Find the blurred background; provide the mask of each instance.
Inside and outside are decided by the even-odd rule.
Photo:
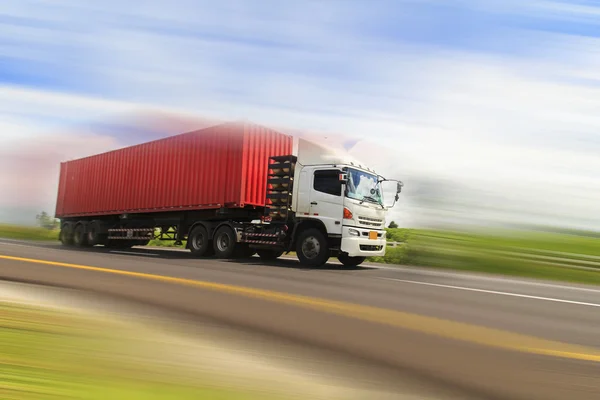
[[[600,102],[597,73],[600,63],[598,52],[598,8],[589,1],[483,1],[341,0],[291,2],[268,1],[132,1],[126,6],[111,0],[99,4],[65,0],[4,1],[0,9],[0,80],[1,171],[0,221],[31,224],[39,210],[53,211],[59,162],[197,128],[200,121],[245,119],[286,130],[330,139],[350,152],[376,156],[381,173],[403,179],[407,187],[393,219],[404,228],[446,223],[513,224],[595,229],[600,217],[594,212],[600,199],[598,117],[596,112]],[[26,172],[26,180],[11,173],[16,169]]]
[[[221,121],[246,120],[326,144],[365,160],[382,175],[404,181],[404,190],[388,221],[388,253],[369,262],[475,271],[592,284],[600,283],[600,206],[600,3],[583,0],[325,0],[282,1],[272,0],[149,0],[145,1],[5,0],[0,6],[0,237],[13,239],[58,240],[54,212],[60,162],[206,127]],[[18,321],[38,320],[40,311],[3,306],[2,313],[13,313]],[[24,347],[22,338],[13,335],[4,338]],[[42,356],[32,353],[30,361]]]

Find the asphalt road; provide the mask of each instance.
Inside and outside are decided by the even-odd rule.
[[[198,260],[183,252],[153,249],[135,249],[123,252],[98,248],[83,250],[64,248],[57,245],[0,240],[0,279],[39,283],[83,289],[116,296],[171,310],[214,319],[245,329],[265,332],[353,356],[365,363],[386,367],[401,375],[413,375],[436,386],[445,387],[479,398],[542,399],[600,399],[600,288],[409,268],[365,266],[348,271],[334,263],[318,269],[302,269],[296,261],[284,259],[266,266],[258,259],[239,261]]]

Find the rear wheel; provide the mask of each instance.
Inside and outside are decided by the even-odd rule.
[[[62,244],[66,246],[70,246],[73,245],[73,236],[74,234],[73,229],[73,225],[71,222],[67,222],[62,225],[61,231],[59,235],[59,238]]]
[[[352,257],[345,253],[343,253],[338,256],[338,260],[346,267],[356,267],[363,263],[366,259],[366,257]]]
[[[207,256],[210,250],[212,250],[211,243],[209,238],[207,229],[203,226],[200,225],[195,227],[189,235],[188,240],[188,246],[193,256],[200,257]]]
[[[309,267],[319,267],[325,264],[328,260],[330,254],[327,239],[323,233],[319,229],[312,228],[301,233],[298,238],[296,247],[297,249],[297,255],[302,265]]]
[[[88,227],[87,232],[87,241],[90,246],[94,246],[102,243],[102,239],[100,233],[100,227],[98,222],[96,221],[92,221]]]
[[[78,223],[74,231],[73,240],[76,246],[80,247],[84,247],[88,246],[88,242],[86,232],[86,224],[82,223]]]
[[[283,251],[277,250],[263,249],[261,249],[257,251],[257,253],[261,259],[267,261],[271,261],[275,260],[280,257],[283,253]]]
[[[215,234],[213,242],[213,246],[215,253],[216,257],[222,259],[232,258],[233,257],[236,245],[236,239],[235,234],[232,228],[228,226],[224,226],[219,228]]]

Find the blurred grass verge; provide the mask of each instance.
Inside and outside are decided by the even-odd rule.
[[[58,240],[59,234],[59,230],[52,229],[47,229],[39,227],[33,227],[13,225],[4,224],[0,224],[0,238],[7,238],[25,240],[45,241]]]
[[[434,230],[398,229],[388,229],[388,241],[398,243],[396,247],[388,247],[385,257],[372,257],[368,261],[381,263],[428,267],[519,276],[523,277],[566,281],[575,283],[600,284],[600,238],[590,235],[534,231],[489,230],[474,232],[465,232]]]
[[[224,381],[211,378],[209,367],[205,374],[198,373],[170,358],[168,349],[161,348],[161,342],[151,342],[144,332],[139,332],[127,326],[72,313],[0,301],[0,398],[9,400],[66,399],[88,399],[93,400],[116,399],[214,399],[227,400],[250,399],[273,399],[278,398],[262,391],[238,389]]]

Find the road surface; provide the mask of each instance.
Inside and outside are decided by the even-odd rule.
[[[240,261],[197,260],[184,252],[153,249],[133,249],[129,251],[111,251],[101,248],[85,250],[65,248],[58,245],[0,240],[0,279],[78,288],[121,297],[158,307],[221,321],[250,330],[265,332],[353,356],[365,363],[386,367],[402,375],[412,375],[436,385],[452,388],[482,398],[549,399],[600,399],[600,288],[409,268],[365,266],[344,271],[336,263],[317,269],[302,269],[295,260],[283,260],[267,265],[256,259]]]

